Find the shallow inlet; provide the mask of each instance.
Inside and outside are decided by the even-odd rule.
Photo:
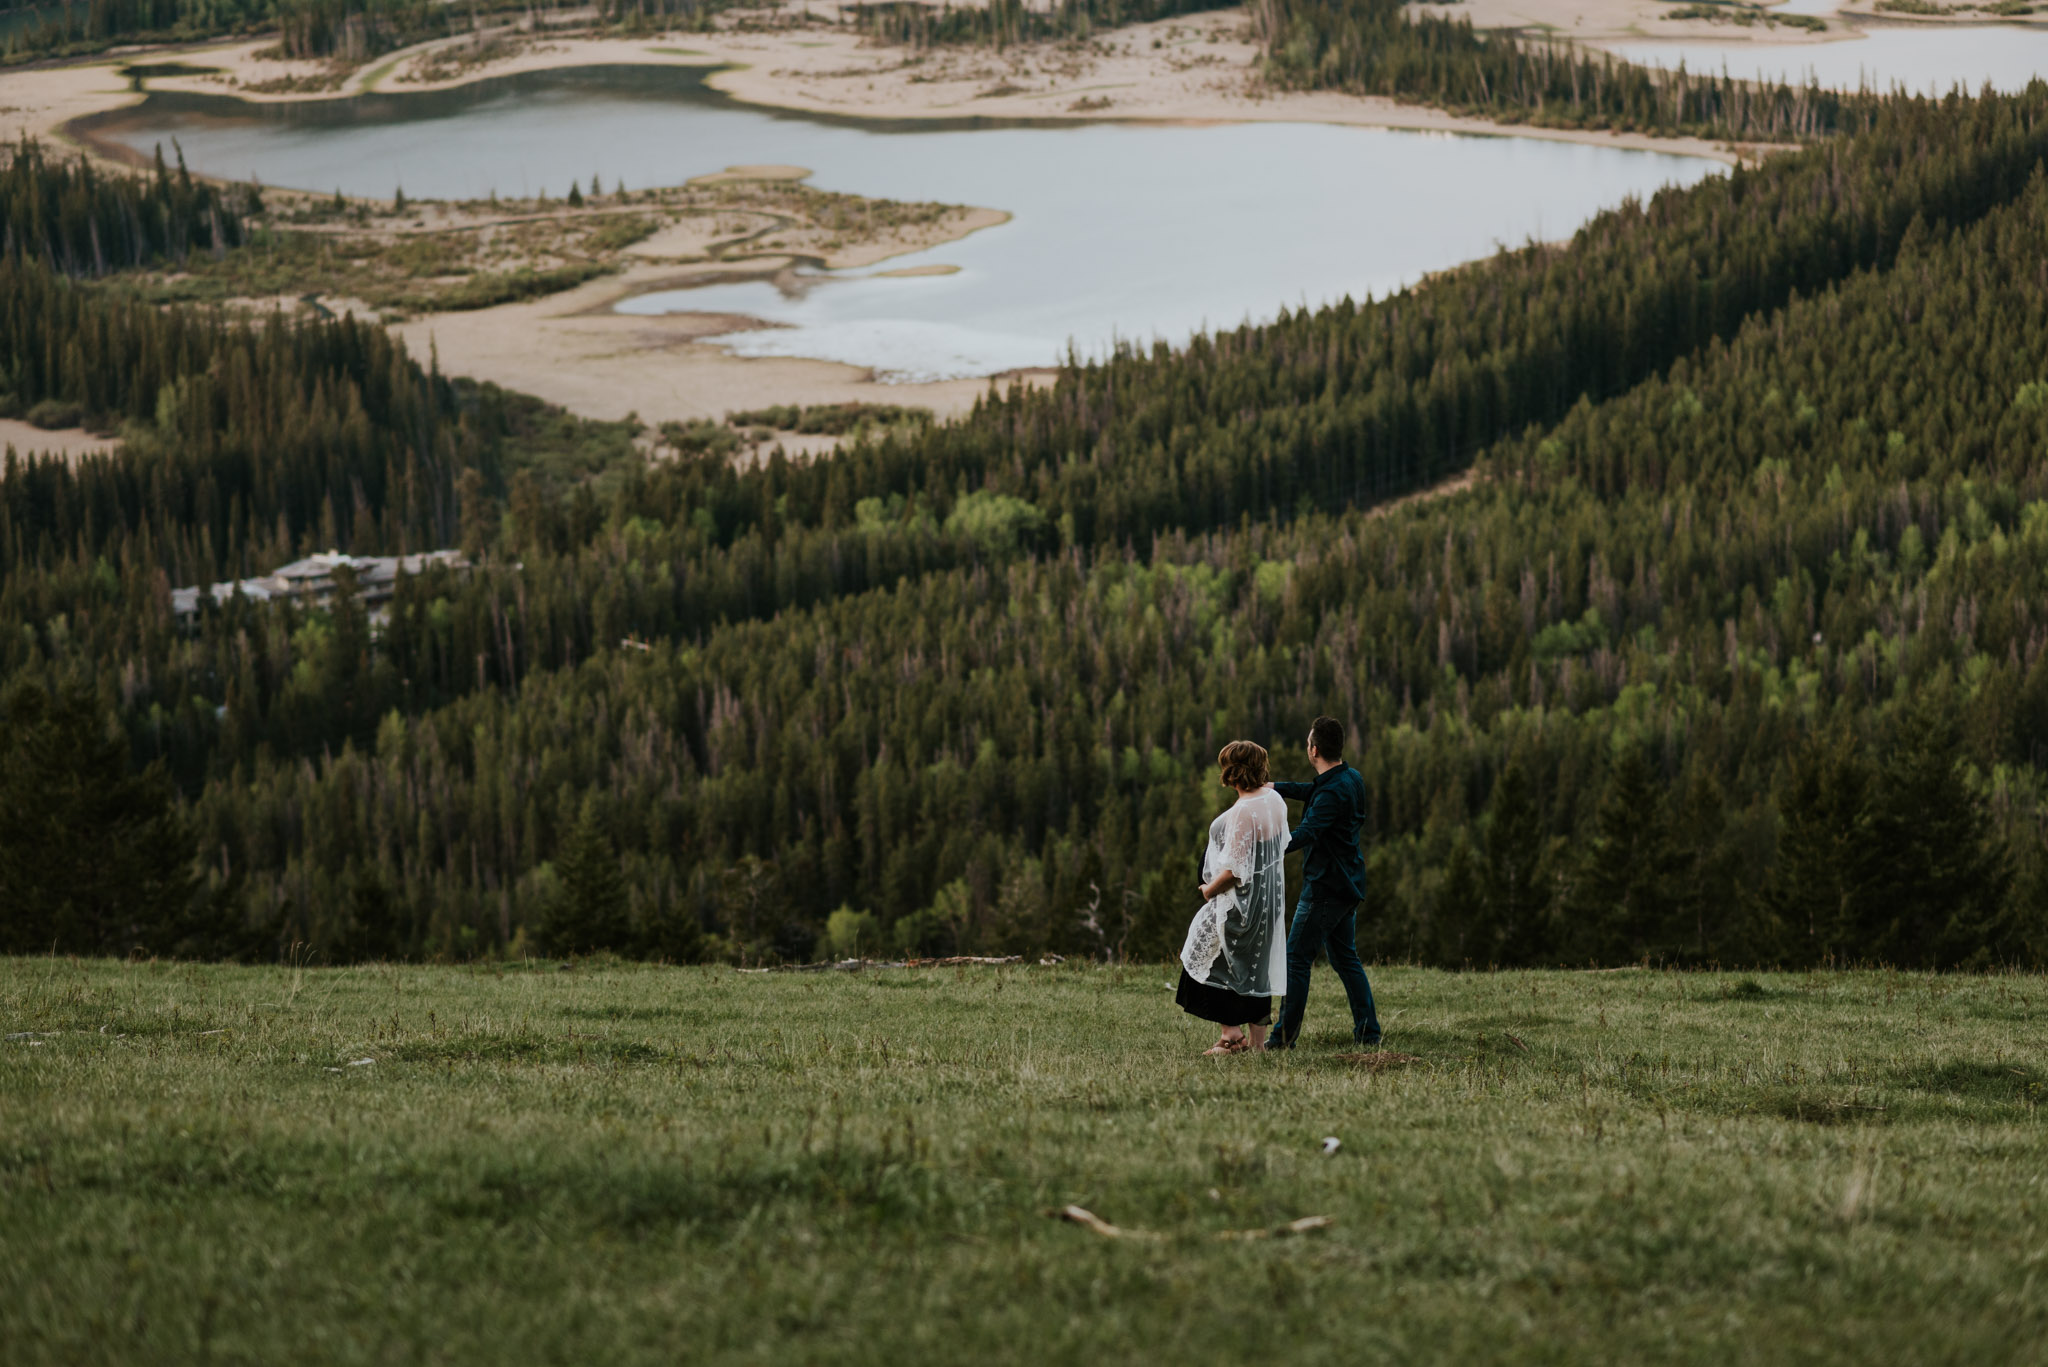
[[[1600,45],[1633,62],[1676,68],[1682,61],[1691,73],[1801,83],[1810,76],[1823,87],[1851,91],[1863,86],[1885,92],[1898,85],[1916,93],[1944,94],[1958,84],[1973,94],[1985,84],[2009,93],[2048,73],[2048,29],[2010,25],[1937,26],[1902,24],[1869,28],[1862,36],[1827,42],[1778,45],[1738,41],[1634,41]],[[1784,7],[1789,12],[1832,14],[1841,0],[1796,1]]]
[[[1057,362],[1069,346],[1096,355],[1117,339],[1182,341],[1197,330],[1271,318],[1277,309],[1384,292],[1510,244],[1567,236],[1600,209],[1717,171],[1708,160],[1525,138],[1481,138],[1314,124],[1167,125],[833,120],[742,105],[706,87],[696,72],[623,67],[525,74],[449,91],[258,107],[219,97],[156,96],[98,132],[145,152],[175,136],[194,170],[272,184],[382,196],[477,198],[492,192],[565,194],[571,180],[667,186],[730,165],[784,163],[812,168],[816,187],[903,200],[935,200],[1009,210],[1012,222],[860,272],[815,272],[790,293],[760,281],[628,298],[621,311],[743,313],[781,326],[721,338],[736,354],[799,356],[849,362],[901,380],[970,376]],[[948,274],[882,275],[915,267],[957,267]]]

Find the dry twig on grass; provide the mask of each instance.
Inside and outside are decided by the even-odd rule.
[[[1048,1212],[1053,1218],[1080,1225],[1103,1237],[1113,1239],[1159,1240],[1168,1237],[1163,1232],[1120,1227],[1077,1205],[1070,1204],[1059,1210]],[[1213,1238],[1225,1241],[1244,1241],[1293,1236],[1319,1231],[1335,1225],[1334,1216],[1315,1215],[1300,1218],[1276,1227],[1245,1230],[1228,1230],[1215,1232]]]
[[[1332,1226],[1335,1222],[1334,1217],[1323,1215],[1314,1215],[1300,1218],[1277,1227],[1245,1230],[1228,1230],[1218,1232],[1215,1237],[1220,1240],[1233,1241],[1262,1240],[1270,1238],[1287,1237],[1315,1232]]]

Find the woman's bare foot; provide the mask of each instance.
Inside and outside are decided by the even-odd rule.
[[[1259,1050],[1264,1048],[1268,1032],[1268,1026],[1255,1024],[1248,1027],[1248,1036],[1250,1049]]]

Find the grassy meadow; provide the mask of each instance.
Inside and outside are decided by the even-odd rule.
[[[1320,969],[1302,1047],[1291,1056],[1199,1058],[1212,1032],[1173,1009],[1166,968],[1073,966],[775,974],[617,964],[319,969],[20,959],[0,963],[0,1333],[12,1367],[51,1363],[1216,1362],[2039,1362],[2048,1361],[2048,978],[1376,970],[1388,1046],[1419,1061],[1379,1071],[1353,1059],[1337,984]],[[1136,1234],[1114,1240],[1047,1214],[1072,1202]],[[1335,1224],[1292,1238],[1231,1239],[1313,1214]]]

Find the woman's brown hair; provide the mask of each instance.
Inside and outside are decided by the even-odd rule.
[[[1218,759],[1222,770],[1221,776],[1224,783],[1240,791],[1252,791],[1264,786],[1269,782],[1268,752],[1260,745],[1247,741],[1234,741],[1225,745],[1219,753]]]

